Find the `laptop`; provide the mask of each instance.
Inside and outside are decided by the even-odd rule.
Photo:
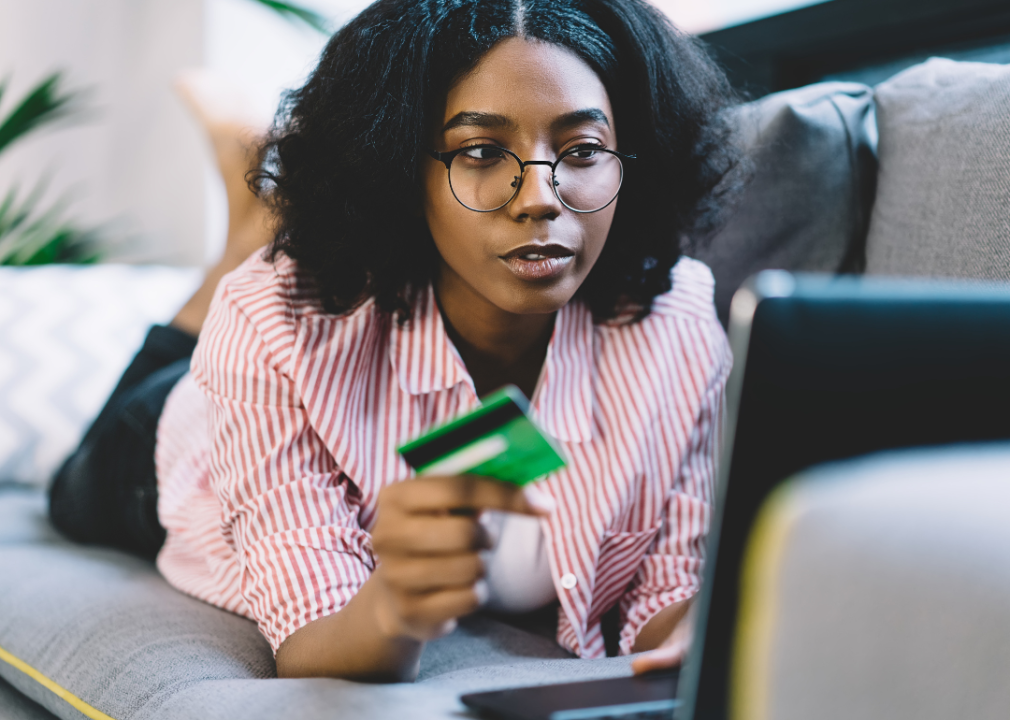
[[[988,285],[957,282],[792,274],[768,270],[751,279],[733,296],[728,333],[736,362],[727,386],[726,426],[717,490],[694,642],[682,671],[657,676],[543,686],[464,695],[460,700],[483,716],[508,720],[587,720],[591,718],[676,718],[680,720],[722,720],[727,717],[731,657],[738,607],[738,579],[747,538],[762,502],[778,484],[806,467],[887,449],[1010,439],[1010,285]]]

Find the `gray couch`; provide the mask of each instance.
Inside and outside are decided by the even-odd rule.
[[[471,690],[629,674],[627,657],[588,661],[572,658],[544,636],[479,615],[463,621],[455,633],[427,647],[417,684],[377,686],[334,680],[278,680],[268,646],[250,622],[187,597],[171,589],[148,564],[110,550],[76,546],[61,539],[47,523],[40,478],[0,478],[0,718],[111,717],[120,720],[159,718],[375,717],[460,718],[459,693]],[[1010,67],[932,60],[873,88],[849,83],[826,83],[763,98],[740,111],[740,124],[752,167],[752,180],[719,237],[691,252],[711,265],[717,280],[717,307],[725,318],[732,291],[751,273],[771,267],[810,271],[904,274],[1010,281]],[[3,415],[4,287],[0,279],[0,428]]]

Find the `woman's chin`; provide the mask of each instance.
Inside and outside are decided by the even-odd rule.
[[[542,315],[555,313],[567,304],[575,294],[579,286],[578,282],[561,280],[552,281],[525,282],[510,290],[498,305],[502,309],[508,312],[519,315]]]

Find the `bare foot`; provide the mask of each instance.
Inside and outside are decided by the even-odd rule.
[[[199,69],[187,71],[177,76],[175,90],[202,126],[212,146],[217,167],[224,182],[228,205],[228,228],[224,253],[216,265],[209,270],[201,286],[172,321],[172,325],[195,336],[201,329],[216,287],[222,276],[239,265],[255,251],[262,248],[272,240],[274,233],[271,213],[265,203],[249,189],[245,176],[257,163],[257,146],[270,120],[258,116],[248,95],[233,83],[209,71]]]
[[[240,86],[224,77],[204,69],[192,69],[178,75],[175,82],[175,90],[202,126],[212,146],[217,167],[225,185],[229,219],[225,255],[240,258],[239,262],[273,239],[269,212],[262,201],[247,187],[246,174],[256,166],[258,144],[262,138],[270,119],[258,112],[249,96]]]

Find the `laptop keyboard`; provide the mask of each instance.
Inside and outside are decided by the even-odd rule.
[[[672,720],[674,710],[680,703],[676,700],[671,699],[650,702],[604,707],[565,710],[552,712],[549,720]]]

